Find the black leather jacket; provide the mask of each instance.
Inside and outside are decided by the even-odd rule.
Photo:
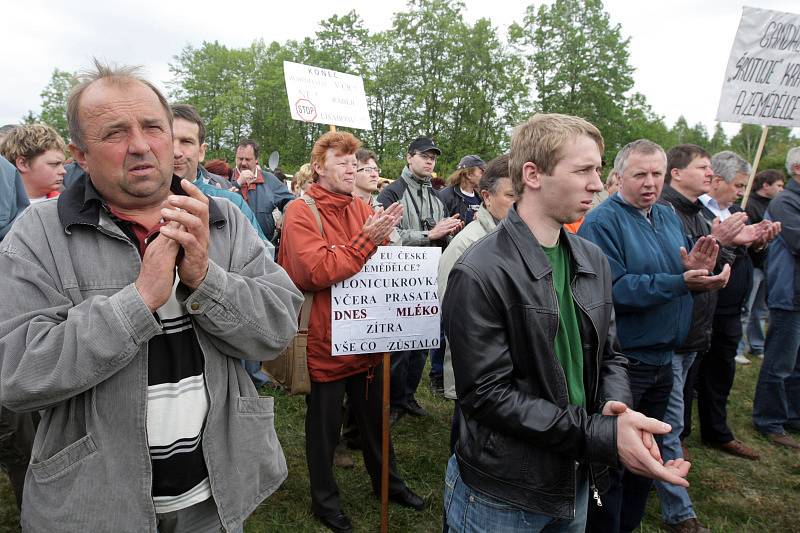
[[[444,328],[452,348],[454,373],[461,414],[456,452],[463,481],[475,489],[529,511],[561,518],[573,518],[575,511],[576,470],[578,462],[618,466],[615,419],[598,414],[606,400],[631,402],[625,358],[617,350],[610,269],[602,250],[590,242],[562,230],[560,240],[567,243],[572,260],[572,292],[578,313],[584,356],[584,379],[587,409],[569,404],[566,380],[553,348],[559,317],[550,263],[528,227],[513,208],[497,230],[475,243],[452,268],[443,305]]]
[[[693,301],[692,324],[689,332],[683,344],[675,351],[679,353],[704,352],[709,348],[711,340],[713,318],[717,303],[717,290],[709,291],[693,292]],[[712,223],[702,215],[703,204],[698,200],[691,201],[666,183],[663,188],[659,203],[672,207],[682,223],[686,237],[693,245],[701,236],[711,235]],[[730,248],[720,247],[715,273],[719,273],[726,263],[732,266],[735,258],[735,251]]]

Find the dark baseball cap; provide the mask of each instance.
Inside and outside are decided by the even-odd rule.
[[[462,169],[469,168],[478,167],[485,171],[486,167],[486,163],[479,156],[475,155],[465,155],[460,161],[456,169]]]
[[[417,152],[423,152],[432,151],[440,155],[442,152],[432,139],[428,137],[419,137],[412,141],[408,148],[408,153],[413,154]]]

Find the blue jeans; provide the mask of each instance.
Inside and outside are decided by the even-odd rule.
[[[256,387],[259,388],[270,381],[268,376],[261,368],[261,362],[259,361],[248,360],[242,359],[242,364]]]
[[[683,429],[684,421],[684,385],[686,377],[696,357],[697,352],[682,354],[675,354],[672,359],[673,383],[666,412],[663,421],[671,425],[672,429],[670,433],[662,437],[661,453],[663,461],[682,458],[682,450],[680,442],[680,435]],[[668,524],[676,524],[685,520],[696,517],[688,491],[683,487],[660,481],[655,481],[655,485],[661,505],[661,512],[664,522]]]
[[[784,434],[786,425],[800,428],[800,311],[787,311],[776,309],[770,309],[770,319],[765,348],[764,358],[755,392],[753,411],[753,423],[757,430],[763,434]]]
[[[550,516],[528,512],[473,489],[466,485],[461,478],[456,458],[453,454],[449,460],[446,473],[444,496],[444,509],[446,524],[446,531],[455,533],[514,532],[581,533],[585,530],[587,507],[589,497],[588,480],[585,474],[578,481],[575,504],[575,518],[567,520],[555,518]]]
[[[766,282],[764,270],[754,267],[753,276],[753,285],[744,307],[741,318],[743,335],[739,345],[737,353],[742,355],[746,352],[753,354],[763,354],[765,341],[763,324],[768,312],[766,301]]]
[[[589,533],[631,532],[638,528],[645,512],[646,505],[652,482],[650,478],[637,475],[624,468],[609,471],[609,488],[601,495],[604,506],[600,507],[589,501],[587,528]],[[646,416],[660,420],[664,418],[673,386],[672,367],[671,363],[660,365],[649,365],[630,357],[628,370],[630,387],[633,400],[629,407],[640,412]],[[656,437],[660,447],[662,438]]]

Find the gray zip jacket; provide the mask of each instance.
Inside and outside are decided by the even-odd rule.
[[[146,428],[148,341],[162,329],[133,285],[142,264],[136,247],[100,207],[83,198],[85,188],[76,184],[56,199],[37,204],[23,214],[0,245],[0,395],[3,406],[18,411],[41,410],[42,419],[37,432],[25,484],[22,524],[25,531],[59,532],[92,531],[136,532],[156,530],[156,518],[151,493],[152,475]],[[287,466],[274,429],[273,398],[259,396],[239,359],[267,360],[276,357],[294,336],[302,297],[284,271],[264,253],[264,245],[243,215],[228,200],[210,199],[209,271],[203,283],[192,293],[180,284],[176,294],[190,315],[204,358],[204,373],[209,403],[202,444],[213,496],[226,531],[237,527],[287,477]]]

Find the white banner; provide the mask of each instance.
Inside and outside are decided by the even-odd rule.
[[[285,84],[292,118],[300,121],[371,130],[371,125],[362,78],[354,75],[296,63],[284,61]]]
[[[743,7],[743,13],[730,56],[723,85],[717,116],[718,121],[789,127],[800,126],[800,15],[749,7]]]
[[[356,276],[333,285],[331,291],[332,319],[332,355],[376,353],[435,348],[439,347],[440,327],[440,307],[437,292],[437,271],[442,249],[435,247],[415,247],[381,246]]]

